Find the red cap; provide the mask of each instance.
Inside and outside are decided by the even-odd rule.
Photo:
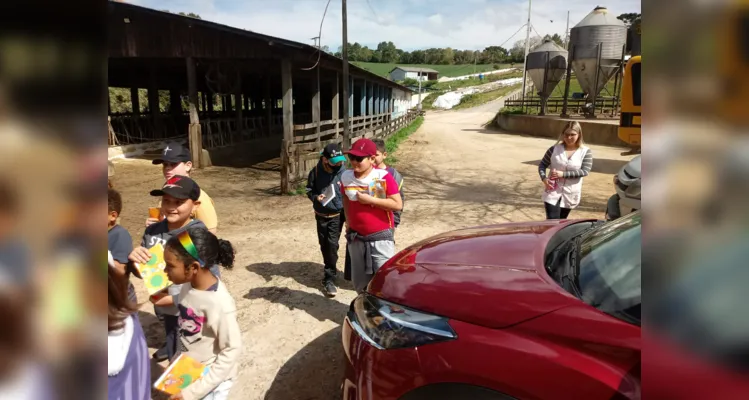
[[[347,151],[343,153],[348,154],[360,157],[368,157],[373,156],[377,154],[377,148],[375,144],[372,140],[365,138],[361,138],[351,145],[351,148]]]

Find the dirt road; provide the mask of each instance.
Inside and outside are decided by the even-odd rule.
[[[341,349],[340,325],[354,293],[350,284],[340,277],[342,288],[335,299],[327,299],[320,292],[322,269],[311,205],[305,197],[278,196],[278,165],[270,162],[247,169],[215,167],[196,172],[194,177],[215,200],[220,219],[219,236],[231,241],[239,252],[234,270],[224,272],[223,277],[235,298],[245,346],[242,357],[239,377],[232,390],[231,399],[313,399],[328,400],[338,398],[342,377],[343,353]],[[437,233],[472,225],[542,219],[544,215],[536,164],[553,141],[545,139],[499,134],[480,127],[499,109],[500,101],[469,110],[430,113],[421,129],[400,147],[398,168],[403,173],[406,202],[403,222],[396,235],[398,249]],[[116,161],[116,184],[124,199],[123,224],[139,242],[147,210],[155,202],[148,195],[149,190],[161,186],[160,169],[145,160]],[[620,149],[592,146],[594,153],[594,172],[585,180],[583,202],[570,216],[602,218],[606,200],[612,191],[611,177],[627,159],[619,156]],[[153,351],[164,337],[148,303],[140,313]],[[140,299],[146,299],[143,287],[136,279]],[[154,366],[155,378],[162,372],[160,366]],[[342,270],[343,246],[339,266]]]

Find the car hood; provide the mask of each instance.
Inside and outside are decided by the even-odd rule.
[[[506,327],[561,308],[578,300],[558,286],[547,274],[543,265],[545,247],[552,235],[574,221],[546,221],[530,223],[506,224],[466,229],[442,234],[416,244],[400,252],[378,271],[367,290],[373,295],[408,307],[442,316],[492,328]]]

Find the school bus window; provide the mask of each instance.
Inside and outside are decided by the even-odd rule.
[[[632,65],[631,70],[631,80],[632,88],[633,104],[636,106],[641,106],[641,63],[637,63]]]

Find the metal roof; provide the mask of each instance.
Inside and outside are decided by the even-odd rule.
[[[397,69],[400,69],[407,72],[421,72],[432,73],[436,73],[438,74],[439,72],[433,69],[427,68],[415,67],[397,66],[388,72],[391,72]]]
[[[615,15],[609,12],[609,11],[606,7],[598,6],[579,22],[574,28],[577,28],[585,26],[599,26],[603,25],[616,26],[620,26],[625,27],[626,25],[621,20],[617,19]]]
[[[286,39],[270,36],[244,29],[229,26],[209,21],[164,11],[161,11],[146,7],[135,5],[114,0],[108,1],[110,7],[115,7],[130,8],[155,14],[159,14],[166,18],[173,18],[189,20],[190,24],[200,25],[210,28],[229,32],[250,38],[264,40],[269,45],[283,45],[298,50],[304,50],[312,52],[319,50],[314,46]],[[368,70],[358,67],[349,61],[349,70],[359,75],[363,75],[374,80],[381,81],[389,85],[394,86],[406,91],[412,92],[412,90],[406,87],[374,73]],[[321,52],[321,58],[331,61],[343,62],[342,59],[326,52]]]

